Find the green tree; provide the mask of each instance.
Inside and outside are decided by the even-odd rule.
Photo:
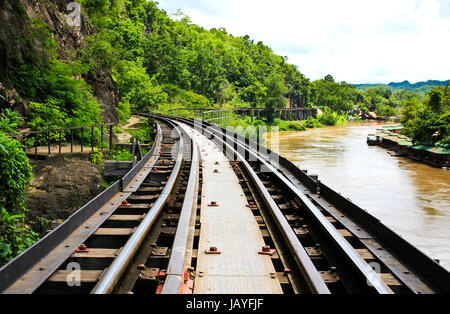
[[[426,103],[422,105],[415,97],[404,103],[401,122],[404,126],[403,134],[404,134],[412,138],[415,143],[426,143],[432,145],[438,143],[449,144],[450,136],[450,110],[446,104],[447,98],[446,89],[442,90],[442,88],[435,88],[428,93]]]
[[[283,76],[278,73],[274,73],[267,79],[267,87],[268,85],[266,96],[264,102],[266,110],[266,118],[268,122],[272,122],[275,117],[274,113],[276,108],[285,108],[287,104],[288,100],[284,96],[287,91],[285,84],[284,86]]]

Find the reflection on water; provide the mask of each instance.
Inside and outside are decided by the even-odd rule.
[[[287,158],[303,169],[307,169],[311,173],[317,173],[321,181],[342,194],[378,218],[408,241],[419,248],[434,259],[439,259],[444,267],[450,270],[450,171],[436,168],[401,157],[391,157],[382,147],[369,147],[366,143],[367,135],[376,132],[378,122],[369,122],[337,127],[314,129],[303,132],[280,132],[279,142],[271,145],[276,151],[278,143],[280,154]]]

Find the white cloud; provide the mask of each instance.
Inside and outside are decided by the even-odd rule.
[[[209,29],[223,27],[236,36],[248,35],[256,41],[261,41],[273,48],[276,53],[289,57],[290,62],[296,64],[305,75],[312,79],[319,79],[330,73],[339,81],[343,80],[354,83],[363,82],[381,82],[402,81],[407,79],[413,82],[431,79],[446,80],[450,78],[450,0],[379,0],[375,1],[357,0],[319,0],[315,1],[303,0],[159,0],[160,7],[173,14],[179,8],[190,17],[193,22]]]

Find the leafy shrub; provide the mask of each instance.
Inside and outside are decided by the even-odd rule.
[[[104,156],[102,152],[96,149],[95,149],[93,153],[91,153],[90,158],[91,162],[95,164],[100,166],[102,169],[104,166]]]
[[[201,95],[195,93],[191,91],[187,91],[180,88],[172,84],[163,84],[162,87],[164,91],[169,96],[167,101],[171,104],[176,104],[176,107],[195,108],[207,108],[211,107],[210,101],[205,97]]]
[[[35,242],[38,236],[27,227],[24,223],[24,214],[25,210],[24,195],[24,188],[29,182],[32,176],[32,169],[21,144],[16,140],[0,132],[0,232],[0,264],[4,264]]]
[[[29,247],[38,240],[38,235],[31,230],[29,226],[25,225],[24,220],[24,213],[14,215],[7,211],[4,207],[0,207],[0,216],[1,220],[0,227],[0,265],[3,265]]]
[[[121,161],[132,161],[134,157],[133,157],[132,153],[128,150],[118,150],[113,152],[112,160]]]
[[[130,142],[133,143],[135,138],[137,140],[142,144],[148,144],[151,142],[152,136],[153,128],[150,123],[143,123],[145,124],[140,124],[138,129],[129,129],[126,131],[132,135],[131,139],[130,137]]]
[[[122,134],[124,131],[118,126],[113,126],[113,130],[114,134]]]
[[[313,117],[310,117],[305,121],[304,126],[308,128],[319,128],[324,126],[323,124],[319,122],[319,120]]]
[[[30,179],[32,176],[32,168],[21,144],[16,140],[9,137],[4,134],[0,133],[0,166],[1,170],[0,175],[0,203],[9,210],[14,213],[20,212],[24,207],[24,187],[28,184]]]
[[[15,128],[19,126],[19,125],[23,123],[23,118],[21,117],[15,112],[10,109],[4,109],[1,114],[0,117],[0,132],[8,133],[12,133],[15,132]]]
[[[138,61],[132,61],[122,60],[113,70],[113,76],[121,93],[123,96],[123,100],[135,104],[137,110],[146,112],[156,108],[160,103],[166,103],[167,99],[167,95],[157,83],[156,77],[150,78],[146,72],[146,69],[142,66],[142,62]]]
[[[319,122],[323,124],[323,125],[332,126],[340,124],[344,124],[347,123],[347,116],[344,114],[337,114],[339,113],[333,111],[329,108],[325,106],[323,114],[318,117]]]
[[[306,129],[306,127],[302,124],[300,122],[290,121],[292,122],[288,122],[288,127],[290,130],[301,131],[305,131]]]
[[[125,124],[126,124],[131,115],[130,103],[128,102],[119,102],[117,110],[119,117],[120,123]]]
[[[328,126],[332,126],[336,125],[339,119],[337,113],[326,107],[323,114],[319,116],[318,120],[321,123]]]
[[[63,111],[62,104],[61,100],[49,99],[45,104],[34,102],[30,102],[30,117],[29,123],[31,127],[35,130],[40,130],[55,129],[63,127],[66,122],[67,114]]]

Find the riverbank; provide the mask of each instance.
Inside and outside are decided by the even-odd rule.
[[[377,129],[377,131],[375,144],[394,152],[396,156],[403,157],[407,157],[416,161],[422,162],[435,167],[450,169],[450,151],[447,147],[424,145],[416,145],[407,137],[399,134],[399,133],[403,126],[390,126],[388,127],[381,127]]]
[[[230,119],[226,119],[221,123],[218,124],[224,128],[231,127],[244,136],[255,137],[257,132],[261,132],[259,128],[266,128],[263,130],[268,132],[279,131],[305,131],[309,129],[322,128],[333,126],[345,125],[352,122],[359,121],[358,118],[353,117],[353,121],[348,121],[345,115],[339,115],[331,111],[328,115],[323,114],[315,118],[310,116],[307,120],[295,121],[288,121],[277,118],[270,122],[266,121],[265,119],[259,118],[244,117],[237,115],[233,115]]]

